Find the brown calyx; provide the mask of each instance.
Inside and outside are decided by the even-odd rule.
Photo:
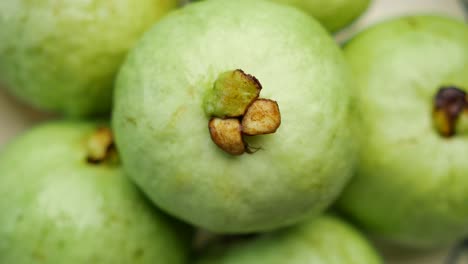
[[[116,157],[116,151],[112,133],[110,129],[106,127],[101,127],[92,134],[88,140],[87,145],[87,152],[86,161],[91,164],[100,164],[104,162],[112,159]]]
[[[238,119],[232,118],[225,119],[214,117],[209,122],[209,129],[211,138],[216,145],[226,152],[232,155],[239,155],[243,154],[246,150],[246,145],[242,137],[241,124]]]
[[[232,155],[240,155],[244,153],[254,153],[257,149],[249,147],[244,140],[243,135],[252,136],[275,133],[281,123],[281,115],[277,101],[266,99],[259,99],[259,94],[262,87],[260,83],[255,77],[239,70],[224,72],[218,77],[212,90],[210,90],[205,98],[204,103],[205,112],[211,117],[208,125],[211,138],[216,145],[226,152]]]
[[[277,102],[272,100],[266,99],[259,99],[254,101],[248,109],[242,119],[242,132],[245,134],[250,136],[275,133],[281,123],[281,117],[279,109]]]
[[[457,128],[457,124],[462,114],[468,112],[468,96],[466,92],[457,87],[453,86],[447,87],[441,87],[435,96],[434,99],[433,118],[435,127],[441,136],[446,137],[453,137],[456,133]]]

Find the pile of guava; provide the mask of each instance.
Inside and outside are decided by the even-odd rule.
[[[365,11],[371,1],[277,0],[203,0],[183,4],[173,0],[63,0],[0,1],[0,83],[14,96],[40,110],[53,113],[54,119],[40,124],[0,148],[0,263],[10,264],[147,264],[284,264],[378,264],[384,261],[375,248],[374,241],[407,250],[426,250],[450,246],[468,237],[468,25],[461,20],[433,15],[409,15],[378,23],[352,37],[341,47],[331,34],[345,27]]]

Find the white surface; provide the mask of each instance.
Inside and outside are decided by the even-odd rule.
[[[443,14],[463,19],[463,11],[461,1],[453,0],[374,0],[371,6],[365,14],[349,28],[337,35],[337,40],[342,41],[372,24],[392,17],[408,14],[428,13],[437,14]],[[0,148],[15,135],[25,130],[40,121],[50,118],[46,115],[30,109],[17,101],[0,89]],[[447,256],[448,249],[442,249],[430,252],[402,252],[386,248],[381,250],[386,257],[386,263],[400,264],[425,263],[429,264],[433,263],[442,264]],[[468,264],[468,260],[464,259],[461,264]]]

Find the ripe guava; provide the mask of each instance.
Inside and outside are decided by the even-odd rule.
[[[323,211],[335,199],[349,179],[354,163],[354,153],[350,117],[350,99],[351,83],[349,70],[340,50],[326,31],[311,17],[293,8],[265,1],[231,0],[195,2],[165,17],[145,35],[128,57],[118,77],[113,114],[113,126],[117,144],[126,172],[159,207],[179,218],[212,231],[234,233],[244,233],[270,230],[292,224]]]
[[[355,37],[344,49],[357,81],[356,92],[358,113],[357,123],[360,128],[358,136],[361,148],[356,176],[340,200],[340,207],[358,223],[376,236],[405,246],[422,248],[445,245],[468,235],[468,108],[468,28],[465,23],[448,18],[433,16],[410,16],[379,24]]]
[[[101,0],[82,0],[68,1],[46,0],[31,1],[23,0],[8,0],[0,2],[0,79],[11,92],[25,101],[45,110],[63,113],[68,116],[77,117],[109,113],[111,106],[112,91],[115,76],[127,52],[144,31],[162,16],[177,6],[177,0],[117,0],[113,1]]]
[[[347,223],[335,217],[325,215],[315,219],[306,221],[296,226],[280,230],[253,238],[248,238],[244,241],[242,240],[230,242],[225,246],[219,244],[212,247],[208,247],[207,253],[203,254],[196,263],[201,264],[254,264],[258,263],[267,264],[302,264],[306,263],[323,264],[376,264],[382,262],[375,250],[365,238],[360,233]]]
[[[4,149],[0,157],[0,237],[0,263],[30,264],[35,263],[67,263],[71,264],[94,263],[158,263],[184,264],[189,247],[187,235],[191,230],[160,213],[143,196],[140,192],[123,173],[116,161],[111,139],[106,129],[95,123],[54,122],[37,127],[23,135]]]

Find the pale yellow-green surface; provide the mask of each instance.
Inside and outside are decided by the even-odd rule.
[[[338,46],[318,22],[296,9],[265,1],[231,0],[199,2],[169,15],[149,31],[129,55],[119,74],[116,85],[112,124],[125,170],[155,203],[168,212],[195,225],[219,232],[244,233],[269,230],[290,225],[322,211],[335,200],[350,176],[354,161],[354,148],[350,130],[350,97],[351,85],[349,70]],[[262,85],[261,97],[274,99],[278,103],[281,114],[281,125],[274,134],[245,138],[249,145],[260,148],[256,153],[234,156],[223,152],[212,142],[207,126],[209,120],[203,106],[206,93],[211,91],[213,84],[220,74],[233,69],[240,69],[256,77]]]
[[[455,17],[463,18],[463,13],[460,2],[456,0],[374,0],[365,14],[345,31],[341,32],[337,35],[337,40],[342,41],[357,32],[370,25],[387,18],[404,14],[422,12],[428,12],[446,14]],[[28,128],[33,124],[48,117],[45,115],[31,110],[5,94],[5,92],[0,90],[0,149],[11,137]],[[395,264],[439,264],[443,262],[449,250],[448,248],[444,248],[427,252],[403,252],[400,250],[390,248],[384,245],[379,245],[380,250],[385,256],[386,263]],[[461,263],[468,263],[468,259]]]
[[[252,238],[237,244],[235,242],[231,245],[223,247],[222,243],[206,250],[205,254],[195,263],[202,264],[256,264],[261,262],[263,264],[302,264],[306,263],[321,264],[378,264],[383,263],[371,244],[366,240],[362,234],[349,224],[335,217],[328,215],[323,216],[306,221],[293,227],[280,230],[267,234]]]
[[[416,248],[427,248],[450,244],[468,235],[468,213],[466,209],[468,202],[468,164],[465,159],[468,155],[468,139],[463,133],[448,139],[439,135],[433,125],[432,116],[433,98],[441,86],[457,86],[464,90],[468,85],[468,27],[461,21],[440,16],[408,16],[374,26],[350,41],[343,49],[357,82],[356,89],[359,112],[357,119],[361,133],[355,135],[360,141],[359,164],[356,171],[356,176],[346,189],[339,203],[342,209],[370,232],[382,238]]]
[[[0,81],[14,94],[26,102],[38,108],[75,117],[80,117],[101,114],[107,114],[110,110],[112,90],[116,73],[127,52],[146,29],[171,10],[176,8],[177,0],[77,0],[73,1],[39,0],[34,1],[18,0],[0,1]]]
[[[87,162],[87,149],[90,138],[103,124],[87,122],[52,122],[37,127],[20,136],[0,152],[0,238],[0,263],[30,264],[49,263],[76,263],[125,264],[129,263],[142,264],[155,263],[184,264],[189,249],[190,229],[169,218],[156,209],[124,174],[118,164],[105,162],[97,164]]]

